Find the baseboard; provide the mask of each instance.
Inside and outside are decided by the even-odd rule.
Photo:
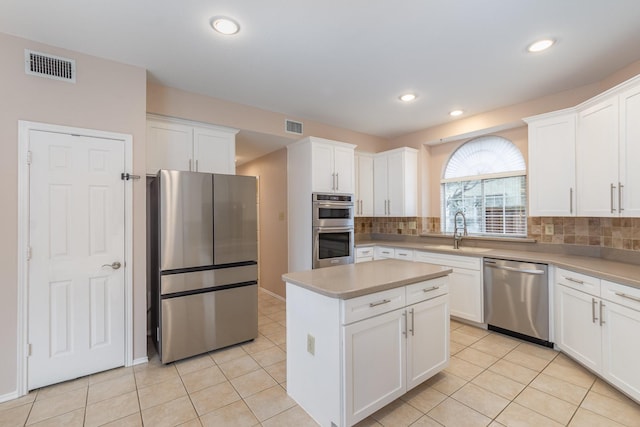
[[[2,395],[0,395],[0,403],[16,399],[21,396],[19,394],[17,391],[16,391]]]
[[[258,288],[263,292],[268,294],[284,302],[286,302],[286,299],[279,295],[273,292],[261,287]]]
[[[138,358],[133,360],[132,365],[133,366],[141,364],[148,363],[148,357],[145,356],[145,357]]]

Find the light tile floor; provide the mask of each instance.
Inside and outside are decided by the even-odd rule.
[[[261,291],[259,299],[259,338],[254,341],[167,365],[160,364],[156,354],[150,354],[150,363],[129,368],[121,368],[36,390],[21,398],[0,404],[0,426],[100,426],[265,426],[315,426],[314,421],[286,395],[286,364],[285,303]],[[363,421],[357,426],[453,426],[460,427],[483,426],[640,426],[640,407],[565,356],[554,351],[453,321],[451,325],[451,363],[447,369]]]

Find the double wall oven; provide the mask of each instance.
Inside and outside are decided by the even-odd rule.
[[[313,193],[312,197],[313,227],[313,269],[318,268],[343,264],[350,264],[354,262],[354,211],[353,194]]]

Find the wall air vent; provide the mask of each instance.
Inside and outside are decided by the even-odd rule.
[[[291,133],[299,135],[303,135],[303,123],[294,121],[287,119],[285,122],[285,130],[287,133]]]
[[[76,81],[76,65],[74,60],[37,52],[25,49],[25,72],[28,74],[75,83]]]

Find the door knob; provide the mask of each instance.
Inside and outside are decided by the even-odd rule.
[[[119,269],[121,267],[121,263],[117,261],[116,261],[111,264],[105,264],[101,266],[104,267],[110,267],[115,270]]]

